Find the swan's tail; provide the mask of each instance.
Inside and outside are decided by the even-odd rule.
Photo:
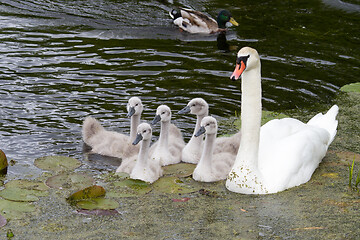
[[[330,139],[328,143],[328,145],[330,145],[334,138],[337,132],[338,121],[336,119],[337,113],[338,115],[339,108],[337,105],[333,105],[324,116],[322,113],[319,113],[309,120],[307,124],[319,127],[326,129],[329,133],[330,135]]]
[[[83,123],[82,130],[83,141],[87,144],[89,145],[89,139],[95,135],[102,131],[104,131],[104,129],[98,121],[94,118],[89,116],[90,117],[86,117]]]

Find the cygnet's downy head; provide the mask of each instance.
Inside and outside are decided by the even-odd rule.
[[[205,133],[206,134],[216,134],[217,132],[217,128],[218,128],[217,124],[217,120],[213,117],[209,116],[207,116],[203,118],[201,122],[200,128],[196,134],[195,133],[195,137],[197,137]]]
[[[182,114],[189,113],[196,115],[207,115],[208,113],[208,108],[209,108],[207,103],[204,99],[200,98],[194,98],[187,104],[188,105],[177,113]]]
[[[234,71],[230,78],[230,79],[235,80],[239,79],[239,78],[244,71],[249,71],[260,65],[260,58],[257,51],[255,49],[248,47],[244,47],[238,51],[236,62],[236,66]]]
[[[165,122],[167,122],[171,120],[171,112],[170,108],[166,105],[161,105],[157,108],[156,115],[153,120],[151,124],[154,125],[158,122],[160,121]]]
[[[143,106],[140,98],[136,97],[132,97],[128,100],[127,109],[128,113],[127,115],[128,117],[132,117],[133,115],[137,115],[141,114],[143,110]]]
[[[150,125],[151,124],[145,123],[141,123],[137,128],[137,133],[135,141],[134,139],[133,145],[139,144],[138,143],[142,140],[151,140],[152,134],[152,129]]]

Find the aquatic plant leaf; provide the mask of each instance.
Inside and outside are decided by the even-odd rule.
[[[177,164],[174,164],[166,166],[163,167],[163,175],[166,176],[166,175],[171,176],[182,177],[186,177],[191,176],[196,166],[195,164],[185,163],[181,163]]]
[[[22,219],[26,213],[32,212],[36,210],[35,206],[33,204],[26,202],[19,202],[11,201],[3,199],[0,199],[0,210],[2,214],[2,215],[8,219]]]
[[[76,159],[64,156],[45,156],[47,157],[42,157],[38,158],[34,161],[34,165],[41,169],[46,170],[57,172],[60,172],[72,170],[77,168],[81,166],[81,162]]]
[[[96,185],[94,185],[89,187],[88,187],[74,193],[67,198],[67,200],[71,201],[75,201],[85,199],[96,198],[100,197],[105,196],[106,192],[104,188],[100,186]]]
[[[63,189],[63,188],[68,189],[82,189],[89,186],[93,185],[94,179],[90,176],[85,174],[79,173],[64,173],[48,178],[45,183],[48,186],[52,188]]]
[[[6,188],[1,191],[0,192],[0,196],[5,199],[15,201],[25,202],[29,202],[38,201],[39,199],[36,195],[35,197],[34,191],[30,190],[23,189],[19,188]]]
[[[8,165],[8,162],[5,154],[1,149],[0,151],[0,174],[2,173],[6,174]]]
[[[115,201],[110,199],[98,198],[93,198],[95,199],[82,200],[76,203],[76,206],[82,209],[92,210],[95,209],[102,209],[106,210],[118,208],[119,207],[119,203]]]
[[[80,209],[76,211],[78,214],[87,215],[104,216],[112,216],[117,215],[120,213],[115,209],[96,209],[90,210],[84,209]]]
[[[6,225],[7,223],[7,221],[5,217],[1,215],[0,216],[0,228]]]
[[[196,191],[196,189],[190,186],[184,184],[180,179],[176,177],[171,176],[169,177],[165,177],[161,178],[155,182],[153,184],[154,189],[155,189],[160,192],[167,193],[180,193],[178,194],[185,193],[190,193]]]
[[[126,180],[115,182],[113,183],[114,187],[112,190],[107,193],[107,196],[114,197],[132,197],[140,195],[144,195],[152,190],[151,185],[141,180],[135,179],[124,179]]]
[[[358,83],[353,83],[345,85],[339,89],[342,91],[345,92],[355,92],[360,93],[360,82],[356,82]]]
[[[44,184],[46,183],[41,182],[25,180],[14,180],[7,182],[5,185],[6,188],[19,188],[23,189],[41,191],[45,191],[49,189],[49,187]]]

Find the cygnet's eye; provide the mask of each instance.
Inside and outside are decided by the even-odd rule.
[[[164,111],[160,114],[165,114],[165,111]]]
[[[143,133],[146,133],[147,131],[148,130],[143,130]]]
[[[136,106],[140,105],[138,104],[138,103],[134,105]]]

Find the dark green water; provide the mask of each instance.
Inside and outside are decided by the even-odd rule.
[[[229,77],[234,68],[236,52],[241,46],[250,46],[257,49],[262,59],[263,93],[263,105],[265,109],[279,111],[296,108],[310,109],[317,103],[330,104],[343,84],[359,81],[360,51],[360,6],[358,2],[346,3],[331,0],[325,1],[239,1],[234,5],[233,1],[121,1],[86,1],[0,0],[0,7],[0,148],[12,159],[18,163],[9,170],[13,177],[22,176],[26,173],[33,174],[37,171],[32,165],[34,158],[57,153],[82,159],[81,123],[88,114],[98,118],[107,129],[129,132],[129,121],[126,117],[126,101],[132,96],[141,96],[145,106],[143,120],[152,120],[157,105],[168,104],[174,111],[173,121],[182,128],[187,140],[191,134],[194,120],[193,116],[179,116],[175,114],[193,97],[203,97],[210,105],[210,112],[220,120],[240,111],[240,83],[230,81]],[[224,44],[218,44],[216,35],[200,36],[183,33],[174,27],[167,13],[173,5],[190,6],[214,16],[220,8],[229,9],[240,26],[229,31],[226,37],[229,50],[224,50]],[[110,171],[117,166],[109,166]],[[220,127],[223,133],[227,130]]]

